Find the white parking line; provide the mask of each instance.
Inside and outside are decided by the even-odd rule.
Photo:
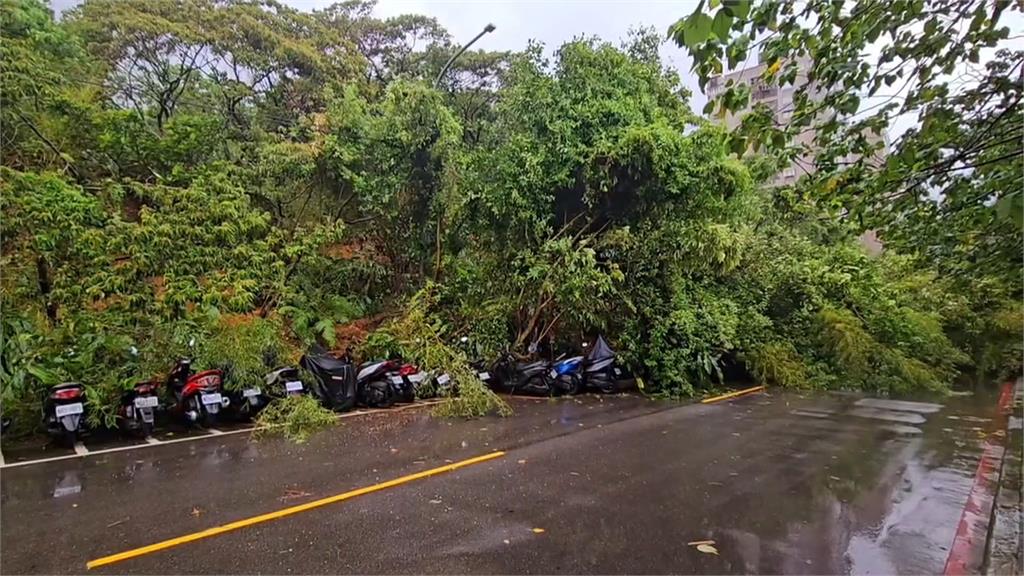
[[[221,434],[206,434],[166,440],[160,440],[150,437],[146,439],[147,444],[139,444],[95,450],[88,450],[80,443],[76,443],[75,454],[70,454],[46,458],[6,463],[0,462],[0,469],[4,469],[85,457],[132,450],[138,450],[176,443],[196,441],[224,436],[251,432],[256,428],[251,426],[246,428],[224,431],[217,430]],[[360,410],[338,414],[336,418],[340,419],[371,414],[403,411],[408,409],[424,407],[438,404],[444,400],[433,400],[384,409]]]

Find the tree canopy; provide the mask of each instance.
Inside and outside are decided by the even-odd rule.
[[[369,2],[353,1],[306,13],[271,0],[87,0],[57,21],[40,0],[2,0],[2,133],[0,291],[3,309],[2,396],[5,410],[36,412],[43,388],[61,380],[82,380],[97,410],[92,418],[110,421],[122,388],[165,370],[191,336],[198,336],[200,364],[228,368],[228,387],[252,382],[269,363],[292,360],[309,343],[361,347],[362,355],[396,354],[473,381],[465,362],[507,350],[523,357],[605,334],[652,392],[683,397],[739,377],[804,388],[863,388],[888,392],[947,388],[961,372],[990,375],[1018,368],[1020,336],[1019,225],[1013,219],[1020,177],[1011,136],[1020,132],[1019,54],[987,58],[988,75],[960,91],[941,88],[946,69],[1004,37],[997,14],[985,13],[973,31],[950,38],[959,57],[936,56],[888,114],[854,121],[849,86],[885,85],[887,76],[840,67],[884,34],[909,47],[902,30],[939,8],[912,2],[884,17],[864,18],[812,1],[799,13],[787,3],[714,3],[673,28],[672,36],[693,50],[701,79],[743,60],[766,29],[775,33],[761,44],[772,80],[786,82],[801,42],[808,44],[826,100],[797,99],[804,108],[783,126],[757,108],[730,134],[716,119],[693,113],[679,73],[660,62],[658,32],[642,29],[618,46],[596,37],[508,52],[469,51],[434,85],[434,79],[458,45],[436,20],[416,15],[377,19]],[[789,190],[768,186],[777,154],[795,156],[792,133],[814,124],[819,130],[817,172]],[[920,126],[903,137],[883,165],[871,164],[864,131],[913,110],[923,113]],[[475,414],[501,406],[469,388],[452,413]],[[866,226],[881,229],[887,247],[880,256],[867,255],[855,239]],[[842,29],[830,48],[804,22]],[[739,107],[743,88],[734,85],[713,106]],[[475,345],[469,355],[449,346],[463,335]],[[921,56],[890,48],[885,62]]]

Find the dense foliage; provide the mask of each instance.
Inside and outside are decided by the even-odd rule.
[[[692,113],[678,74],[660,64],[657,34],[641,29],[620,48],[593,38],[571,41],[549,54],[534,44],[517,53],[467,52],[435,87],[432,80],[457,48],[437,21],[417,15],[377,20],[369,3],[354,0],[307,14],[270,0],[87,0],[57,22],[39,0],[3,0],[1,121],[2,125],[2,400],[5,411],[24,412],[31,425],[46,386],[64,380],[81,380],[97,410],[91,417],[110,423],[119,390],[167,369],[191,337],[198,338],[198,364],[226,369],[228,387],[256,381],[273,365],[293,361],[308,344],[348,345],[352,322],[379,325],[362,351],[403,355],[431,370],[450,371],[463,394],[442,412],[470,415],[506,408],[472,379],[466,363],[507,349],[519,354],[567,348],[603,332],[656,392],[683,396],[739,375],[793,387],[864,388],[886,392],[944,389],[965,369],[988,375],[1018,367],[1021,319],[1019,278],[1006,279],[1020,255],[1006,243],[1020,236],[963,211],[932,210],[985,249],[986,266],[968,266],[956,243],[909,236],[872,258],[855,243],[863,223],[807,189],[769,189],[770,162],[733,155],[735,135]],[[955,183],[999,195],[1020,179],[979,175]],[[881,212],[866,201],[858,208],[872,220]],[[451,345],[464,335],[473,343],[472,353]],[[887,165],[879,178],[904,178]],[[947,104],[955,118],[968,101]],[[1012,78],[1012,67],[991,71]]]

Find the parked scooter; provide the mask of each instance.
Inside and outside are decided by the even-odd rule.
[[[623,370],[615,364],[616,355],[601,335],[600,335],[594,345],[590,349],[583,363],[583,377],[585,385],[590,388],[598,390],[603,393],[613,393],[619,390],[618,381],[624,377]]]
[[[234,417],[242,421],[248,421],[253,419],[262,409],[268,405],[271,399],[260,386],[252,386],[239,390],[225,390],[223,393],[230,403]]]
[[[418,367],[410,363],[404,363],[399,366],[396,379],[394,375],[389,376],[395,396],[395,401],[402,403],[410,403],[416,401],[416,390],[422,382],[425,375],[420,371]]]
[[[74,445],[80,432],[84,427],[84,409],[85,405],[84,388],[81,384],[74,382],[67,382],[55,386],[50,389],[43,406],[44,421],[49,432],[60,439],[69,447]]]
[[[229,398],[221,393],[223,377],[221,370],[208,370],[193,374],[190,358],[180,358],[167,377],[167,388],[172,395],[173,404],[170,409],[190,423],[198,423],[207,428],[215,423],[222,408],[227,408],[230,404]],[[189,343],[190,348],[194,347],[195,342],[193,338]]]
[[[307,393],[304,383],[301,380],[298,368],[291,366],[287,366],[273,370],[265,376],[266,394],[272,397],[300,396]]]
[[[117,415],[119,427],[126,432],[138,435],[144,438],[149,437],[152,433],[155,421],[155,413],[159,409],[158,382],[154,380],[137,382],[131,389],[124,392],[121,397]],[[139,353],[138,349],[133,345],[129,349],[133,362],[137,362]]]
[[[498,381],[502,387],[510,393],[523,393],[537,395],[552,395],[551,379],[549,377],[550,364],[542,360],[530,362],[520,362],[509,352],[505,352],[499,359],[495,366],[495,372],[498,376]]]
[[[470,344],[470,339],[466,336],[462,336],[459,341],[459,346],[471,361],[469,362],[470,367],[480,380],[489,387],[495,387],[500,384],[496,368],[497,362],[490,364],[486,361],[481,359],[472,359],[478,356],[476,352]]]
[[[371,361],[361,364],[356,377],[357,389],[357,396],[359,404],[370,407],[384,408],[389,407],[396,401],[395,382],[402,383],[402,378],[398,373],[398,367],[395,362],[388,360],[382,361]]]
[[[132,389],[123,393],[118,411],[119,424],[124,430],[139,435],[144,438],[152,434],[155,422],[155,414],[159,406],[158,383],[154,381],[137,382]]]
[[[581,369],[583,365],[584,357],[581,355],[555,361],[546,375],[550,381],[550,386],[552,393],[557,394],[574,395],[580,392],[583,387],[583,380]]]
[[[356,404],[357,396],[356,371],[347,354],[342,360],[329,355],[324,349],[315,345],[310,351],[301,358],[300,365],[314,376],[315,381],[310,384],[310,391],[328,408],[335,411],[342,411],[350,409]]]

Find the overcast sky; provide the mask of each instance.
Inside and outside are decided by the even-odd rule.
[[[653,26],[662,37],[671,24],[696,9],[697,0],[654,1],[586,0],[380,0],[374,12],[379,18],[409,13],[423,14],[436,18],[452,35],[457,45],[470,40],[488,23],[493,23],[497,29],[479,40],[474,48],[494,50],[522,50],[530,39],[541,41],[551,50],[577,36],[597,36],[616,45],[626,38],[631,27]],[[661,52],[664,62],[680,71],[685,85],[694,93],[691,105],[699,112],[705,101],[698,88],[696,78],[688,74],[691,63],[685,52],[671,43],[664,43]],[[282,0],[287,4],[305,10],[327,7],[335,0]]]

